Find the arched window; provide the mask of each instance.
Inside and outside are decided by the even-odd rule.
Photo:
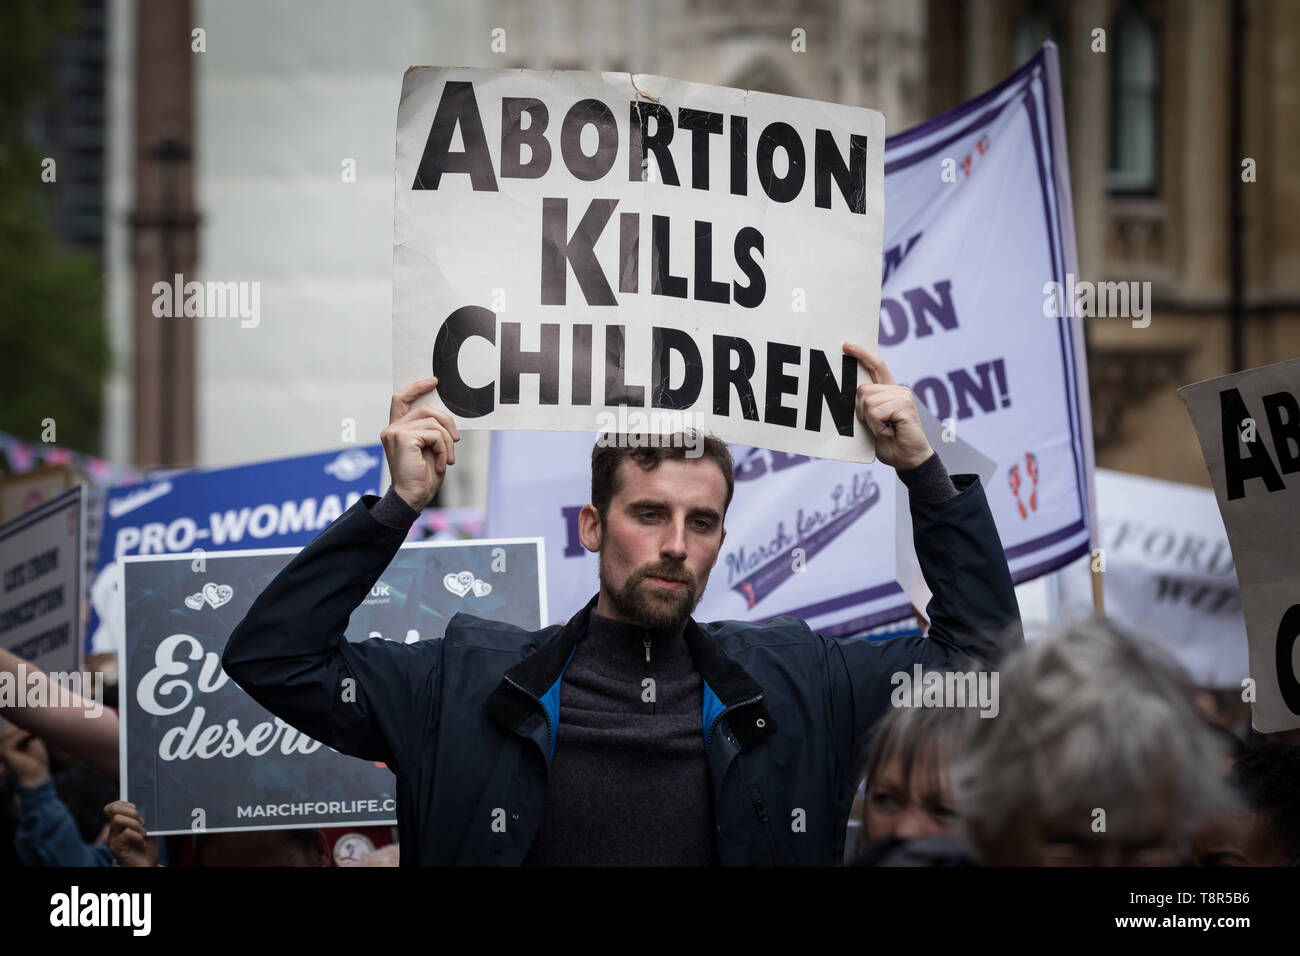
[[[1107,184],[1111,192],[1149,194],[1156,192],[1158,183],[1159,85],[1158,45],[1154,26],[1139,4],[1127,1],[1117,12],[1111,31],[1110,154]]]
[[[1012,40],[1012,68],[1019,68],[1039,52],[1044,42],[1050,40],[1056,44],[1061,78],[1063,99],[1068,103],[1069,71],[1069,52],[1061,22],[1054,8],[1044,0],[1031,0],[1016,19]]]
[[[1013,67],[1019,67],[1034,56],[1041,48],[1043,42],[1050,39],[1062,50],[1061,32],[1055,18],[1044,3],[1040,0],[1029,5],[1016,22],[1014,30],[1012,47]]]

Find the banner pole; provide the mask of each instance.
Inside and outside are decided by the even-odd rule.
[[[1090,394],[1086,362],[1086,345],[1081,318],[1075,314],[1071,304],[1068,320],[1078,359],[1075,384],[1079,398],[1079,422],[1083,437],[1084,467],[1087,512],[1090,534],[1090,564],[1094,608],[1098,614],[1105,614],[1102,572],[1096,569],[1099,543],[1096,517],[1095,466]],[[1042,45],[1051,107],[1052,138],[1057,147],[1055,151],[1060,195],[1057,197],[1060,211],[1064,259],[1067,275],[1079,276],[1078,252],[1069,172],[1059,58],[1056,45],[1049,40]]]

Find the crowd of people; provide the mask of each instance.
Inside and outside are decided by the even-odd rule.
[[[863,741],[862,773],[845,799],[848,834],[844,861],[853,866],[1106,865],[1209,866],[1300,866],[1300,749],[1282,735],[1257,735],[1246,721],[1229,725],[1209,694],[1192,686],[1155,648],[1099,617],[1025,646],[1001,664],[999,714],[983,718],[975,707],[894,706]],[[328,866],[332,861],[329,833],[309,828],[152,837],[134,805],[118,799],[118,780],[101,765],[116,761],[116,742],[89,721],[44,720],[29,709],[7,709],[0,744],[0,866]],[[341,862],[361,866],[396,866],[400,849],[394,841]],[[114,689],[110,686],[103,719],[115,735]],[[6,653],[0,665],[13,669],[18,661]],[[97,761],[87,752],[111,744]],[[65,711],[76,713],[75,701],[63,701]]]
[[[1196,689],[1160,650],[1099,617],[1029,645],[1003,662],[1001,711],[995,719],[982,719],[972,708],[896,709],[884,716],[869,746],[865,773],[854,806],[857,840],[850,854],[857,865],[1276,866],[1300,864],[1300,751],[1286,735],[1259,735],[1245,722],[1224,723],[1218,694]]]
[[[340,752],[394,769],[399,842],[307,828],[152,837],[138,807],[116,798],[119,727],[112,700],[92,719],[63,688],[41,696],[51,707],[11,709],[0,747],[5,772],[0,842],[13,861],[30,866],[476,865],[802,865],[915,866],[1292,865],[1300,861],[1300,763],[1295,732],[1258,736],[1249,727],[1249,711],[1219,689],[1196,688],[1159,646],[1098,617],[1026,644],[1005,551],[977,475],[951,475],[929,442],[912,395],[866,348],[844,343],[872,380],[858,389],[856,415],[873,434],[875,460],[894,469],[908,495],[917,559],[931,589],[925,637],[828,639],[791,615],[764,622],[696,622],[692,616],[720,554],[735,483],[731,452],[716,436],[655,446],[604,434],[592,450],[592,499],[577,516],[582,545],[599,556],[599,593],[561,625],[532,632],[457,613],[437,641],[347,641],[348,618],[383,573],[455,461],[460,432],[449,413],[420,403],[438,385],[435,377],[412,383],[392,396],[389,427],[380,432],[393,482],[385,496],[366,495],[316,537],[263,589],[226,641],[220,664],[235,685],[286,724]],[[26,663],[0,650],[0,668],[15,672]]]

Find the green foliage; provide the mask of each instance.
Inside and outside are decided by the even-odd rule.
[[[102,310],[102,283],[92,257],[66,249],[54,233],[51,200],[60,184],[42,182],[42,159],[54,151],[46,144],[23,142],[21,126],[49,89],[49,50],[54,39],[76,22],[77,5],[69,0],[5,0],[0,5],[0,388],[0,430],[32,440],[40,440],[42,419],[56,420],[58,444],[84,452],[98,452],[103,385],[111,362]]]

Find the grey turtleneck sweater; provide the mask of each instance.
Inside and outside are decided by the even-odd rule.
[[[557,746],[551,767],[544,818],[524,865],[566,865],[705,866],[718,864],[710,779],[701,728],[702,683],[683,636],[684,624],[671,631],[652,631],[608,619],[594,612],[563,677]]]

